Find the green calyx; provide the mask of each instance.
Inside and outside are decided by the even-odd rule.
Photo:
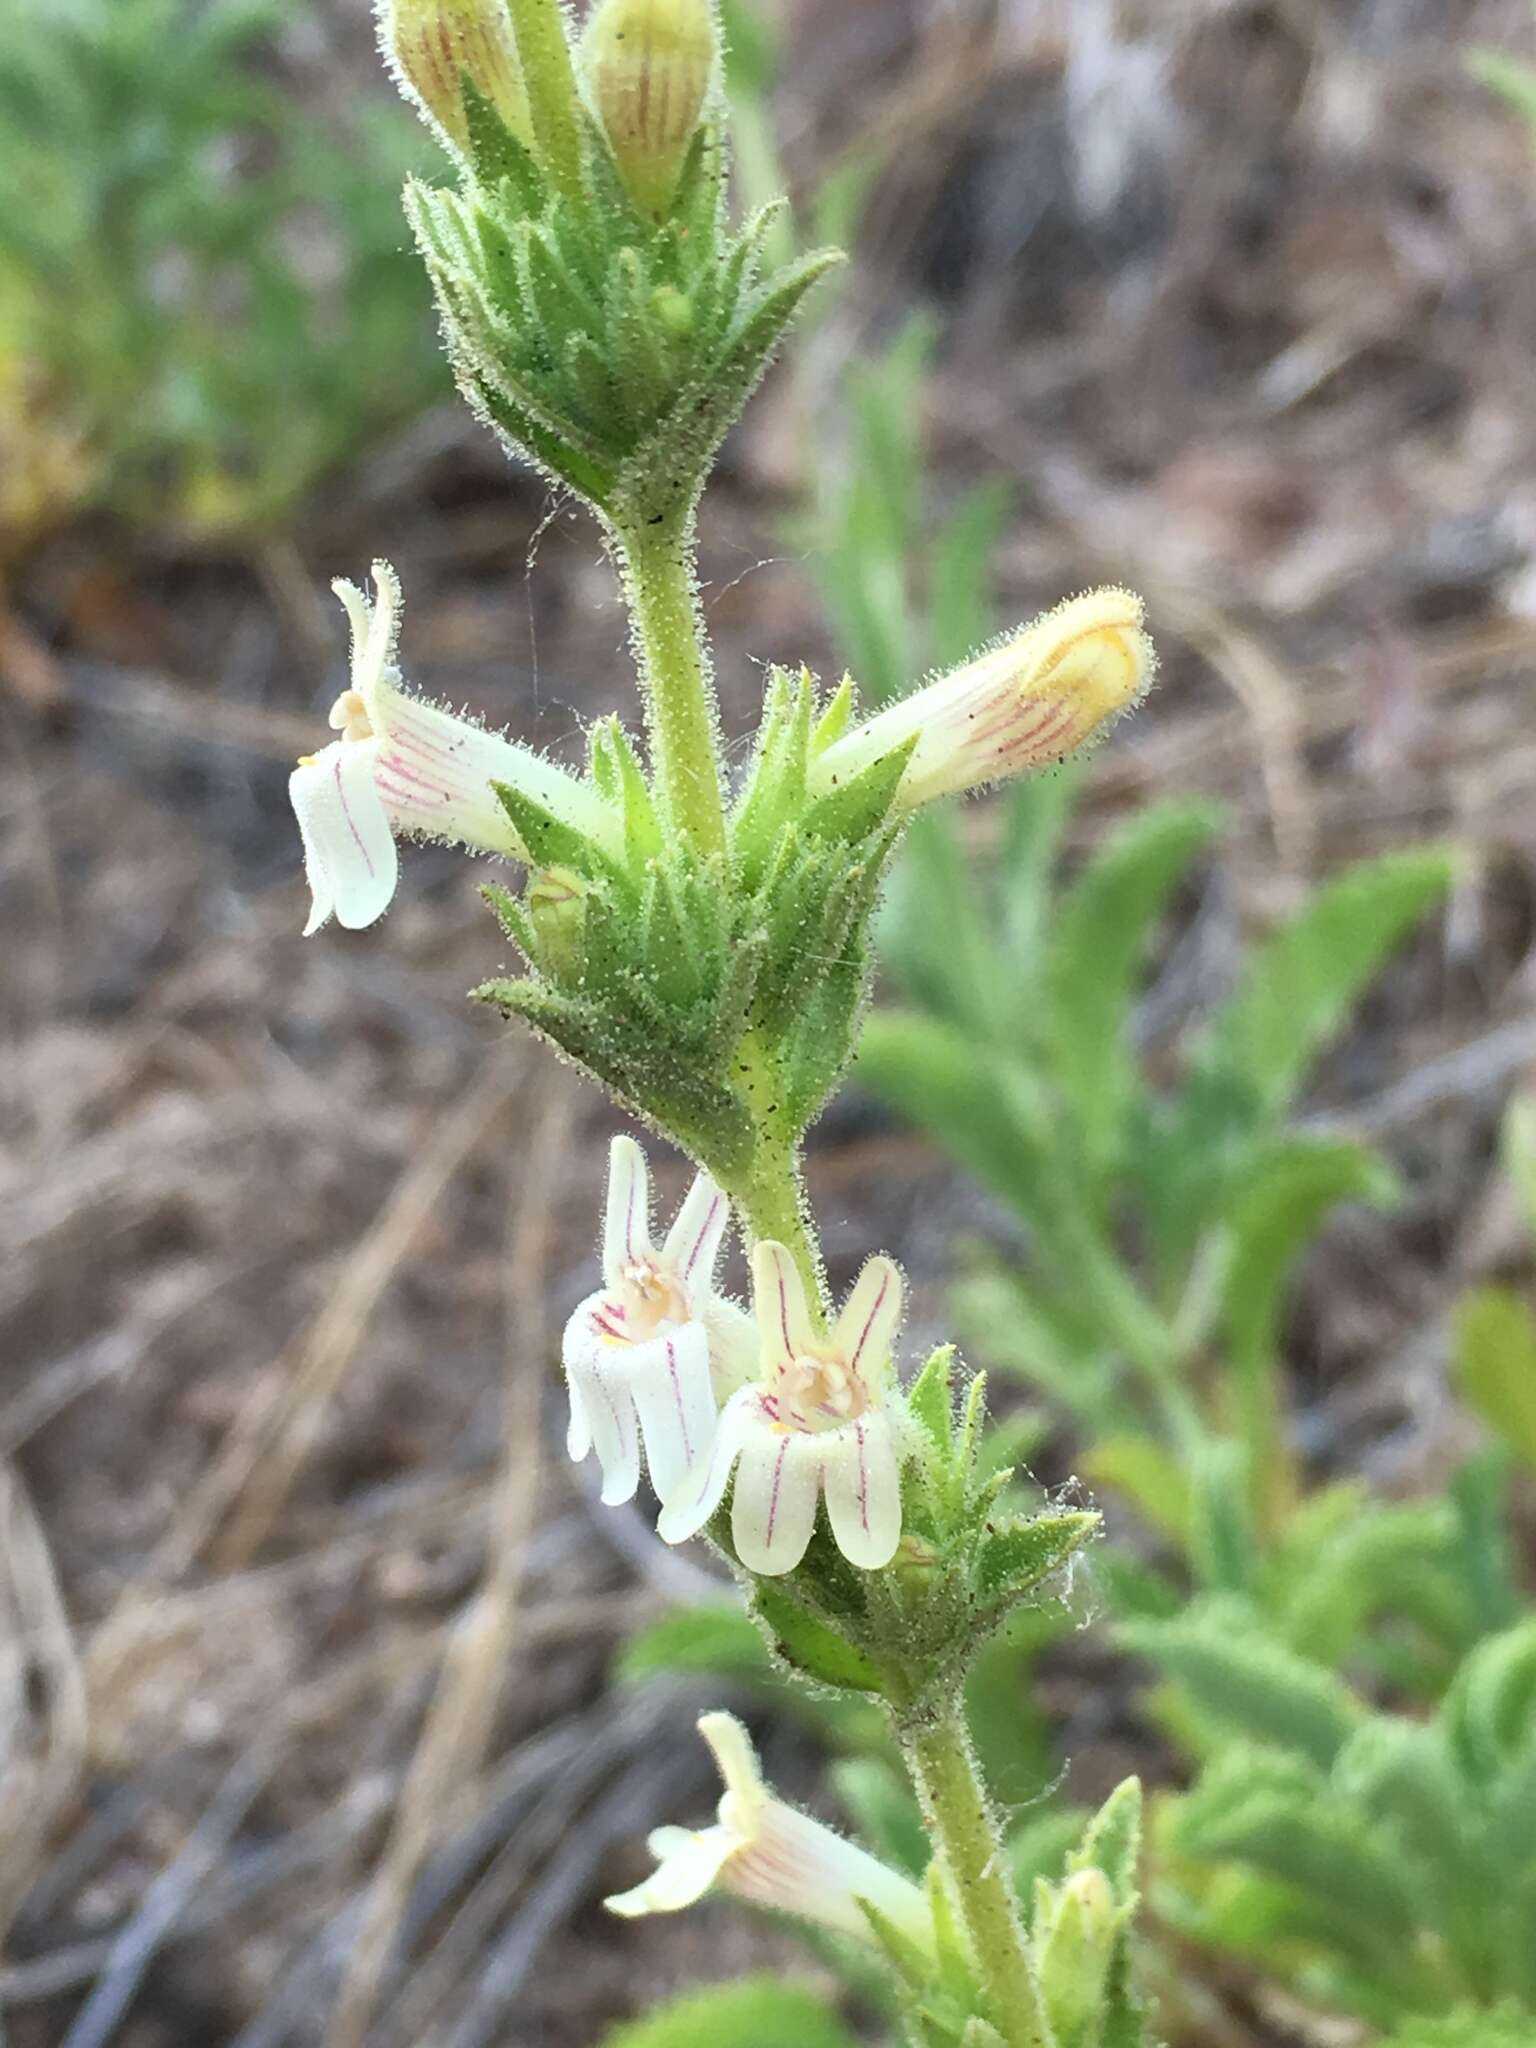
[[[984,1381],[979,1377],[957,1390],[953,1347],[935,1351],[904,1399],[903,1541],[894,1563],[882,1573],[860,1571],[844,1560],[824,1522],[819,1524],[802,1564],[781,1578],[764,1579],[741,1573],[750,1608],[775,1660],[800,1681],[821,1689],[882,1699],[901,1730],[920,1731],[946,1712],[977,1653],[1019,1608],[1058,1596],[1071,1561],[1097,1534],[1100,1518],[1091,1511],[1050,1508],[1020,1513],[1009,1499],[1012,1471],[990,1469],[981,1457]],[[711,1524],[711,1540],[732,1557],[728,1503]]]
[[[897,831],[892,805],[906,754],[883,761],[830,797],[808,797],[807,768],[829,729],[812,680],[773,677],[754,763],[727,827],[724,851],[703,850],[667,826],[634,747],[615,718],[598,723],[590,740],[592,784],[620,820],[622,852],[616,856],[510,787],[497,791],[531,860],[528,885],[520,896],[498,887],[485,892],[530,971],[488,982],[477,995],[529,1022],[643,1116],[676,1137],[734,1195],[749,1187],[759,1153],[788,1157],[851,1058],[869,975],[868,928]]]
[[[725,220],[726,152],[713,104],[703,106],[669,197],[651,209],[638,202],[601,124],[578,102],[572,110],[576,173],[525,144],[467,76],[462,81],[468,137],[458,191],[408,184],[405,205],[436,292],[447,344],[462,391],[510,449],[586,499],[617,531],[629,533],[686,513],[700,492],[721,440],[747,400],[810,286],[840,258],[826,250],[774,269],[764,254],[777,209],[765,209],[733,233]]]

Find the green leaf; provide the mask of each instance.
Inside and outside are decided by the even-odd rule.
[[[477,184],[494,193],[504,180],[509,181],[519,213],[536,216],[543,210],[546,194],[543,176],[529,150],[508,127],[498,110],[480,91],[468,72],[460,71],[460,85],[465,109],[470,159]]]
[[[1536,1235],[1536,1092],[1513,1096],[1505,1117],[1501,1142],[1501,1157],[1504,1170],[1514,1186],[1529,1230]]]
[[[527,853],[529,865],[537,869],[555,866],[569,867],[586,876],[614,873],[614,864],[597,844],[576,828],[569,826],[529,795],[509,784],[494,781],[492,786]]]
[[[834,1628],[823,1622],[777,1583],[759,1578],[753,1582],[750,1598],[753,1611],[769,1633],[776,1655],[800,1676],[835,1690],[879,1694],[885,1689],[879,1672],[866,1656]]]
[[[1191,1518],[1190,1488],[1187,1476],[1172,1453],[1150,1436],[1121,1434],[1091,1444],[1083,1455],[1083,1473],[1095,1490],[1106,1488],[1126,1496],[1152,1527],[1182,1549],[1188,1544]]]
[[[1094,1177],[1112,1174],[1122,1149],[1125,1118],[1140,1082],[1129,1030],[1137,973],[1170,895],[1218,828],[1221,814],[1209,805],[1163,803],[1145,810],[1121,828],[1059,900],[1047,945],[1045,987],[1053,1076],[1071,1111],[1085,1170]]]
[[[634,1634],[622,1648],[617,1663],[618,1676],[625,1682],[636,1682],[665,1674],[710,1675],[733,1679],[768,1680],[774,1677],[761,1636],[738,1605],[721,1603],[677,1609]]]
[[[1257,1570],[1257,1536],[1254,1523],[1250,1464],[1241,1445],[1228,1439],[1207,1437],[1196,1444],[1187,1455],[1189,1490],[1188,1546],[1191,1567],[1200,1586],[1210,1591],[1239,1594],[1252,1590]]]
[[[1476,1802],[1437,1732],[1400,1716],[1373,1715],[1359,1727],[1335,1759],[1331,1781],[1340,1798],[1380,1821],[1389,1822],[1425,1871],[1443,1909],[1473,1903],[1482,1877],[1476,1843]]]
[[[1473,1782],[1493,1784],[1524,1751],[1536,1754],[1536,1620],[1535,1616],[1477,1646],[1463,1665],[1446,1699],[1441,1718],[1460,1766]]]
[[[1507,53],[1488,48],[1476,48],[1466,52],[1464,60],[1470,73],[1502,98],[1532,129],[1536,131],[1536,68]]]
[[[1030,1076],[956,1028],[914,1011],[877,1011],[868,1018],[856,1058],[855,1079],[902,1116],[921,1127],[1016,1211],[1028,1215],[1041,1185],[1049,1136],[1044,1105]]]
[[[877,923],[877,938],[885,966],[904,994],[917,1006],[1007,1049],[1018,1050],[1018,1031],[1009,1007],[1009,965],[984,914],[983,893],[950,817],[942,811],[926,810],[912,820]]]
[[[1140,1780],[1132,1776],[1121,1782],[1086,1826],[1081,1841],[1066,1861],[1067,1872],[1097,1868],[1109,1879],[1117,1904],[1127,1907],[1137,1895],[1139,1862],[1141,1853],[1143,1796]]]
[[[1536,1465],[1536,1318],[1520,1295],[1506,1288],[1486,1287],[1467,1294],[1456,1311],[1455,1368],[1462,1395],[1498,1436],[1528,1464]]]
[[[1445,2016],[1409,2019],[1381,2039],[1380,2048],[1531,2048],[1536,2039],[1536,2020],[1512,2003],[1491,2011],[1465,2007]],[[1536,124],[1536,81],[1532,84],[1531,118]]]
[[[1262,1152],[1231,1195],[1226,1230],[1229,1257],[1221,1298],[1221,1312],[1233,1375],[1238,1424],[1247,1450],[1256,1499],[1282,1508],[1288,1490],[1288,1449],[1282,1437],[1278,1376],[1282,1312],[1294,1265],[1334,1206],[1353,1200],[1385,1204],[1398,1194],[1396,1178],[1376,1154],[1352,1143],[1292,1137]]]
[[[956,1354],[954,1345],[944,1345],[932,1352],[908,1393],[908,1406],[914,1418],[926,1432],[939,1456],[947,1460],[953,1451],[953,1368]]]
[[[1198,1065],[1223,1071],[1243,1082],[1259,1115],[1276,1116],[1291,1103],[1313,1063],[1338,1033],[1366,986],[1415,925],[1445,895],[1454,874],[1453,855],[1439,848],[1414,848],[1351,867],[1323,886],[1298,914],[1260,946],[1250,960],[1234,995],[1204,1033],[1196,1055]]]
[[[1377,1154],[1350,1142],[1294,1137],[1264,1151],[1246,1171],[1234,1193],[1228,1221],[1231,1249],[1222,1296],[1223,1323],[1234,1366],[1252,1376],[1268,1365],[1277,1346],[1280,1310],[1292,1266],[1334,1206],[1351,1200],[1387,1204],[1401,1192],[1395,1175]]]
[[[933,1975],[932,1961],[918,1943],[870,1901],[861,1897],[856,1902],[867,1921],[870,1935],[898,1978],[912,1991],[920,1991],[929,1985]]]
[[[972,1575],[979,1599],[985,1606],[1010,1606],[1025,1599],[1097,1535],[1102,1519],[1091,1511],[1052,1511],[1027,1519],[1011,1519],[988,1531],[978,1546]]]
[[[877,1854],[913,1876],[920,1877],[928,1866],[930,1851],[920,1814],[903,1776],[884,1758],[865,1756],[838,1759],[829,1772],[835,1793],[854,1821],[861,1836]]]
[[[1351,1691],[1334,1674],[1284,1648],[1237,1602],[1214,1599],[1168,1622],[1140,1621],[1122,1624],[1117,1633],[1126,1646],[1148,1657],[1186,1690],[1199,1712],[1227,1734],[1272,1743],[1326,1770],[1364,1717],[1364,1709]]]
[[[1014,492],[1011,482],[993,477],[967,492],[939,529],[932,546],[928,577],[929,642],[927,659],[940,670],[961,664],[994,630],[993,559],[1012,512]]]
[[[1069,1880],[1052,1899],[1048,1926],[1043,1909],[1036,1910],[1033,1948],[1041,2002],[1049,2027],[1049,2039],[1063,2048],[1096,2048],[1101,2036],[1101,2013],[1119,1932],[1111,1891],[1101,1872]]]
[[[1068,1858],[1078,1845],[1089,1817],[1080,1807],[1066,1807],[1030,1814],[1009,1838],[1008,1853],[1015,1894],[1026,1903],[1033,1898],[1037,1879],[1056,1883],[1066,1872]]]
[[[890,817],[896,794],[920,735],[914,736],[811,804],[804,814],[804,829],[824,839],[848,843],[859,843],[884,826]]]
[[[1234,1859],[1296,1890],[1330,1917],[1346,1952],[1402,1968],[1406,1981],[1420,1914],[1396,1839],[1342,1804],[1323,1778],[1295,1757],[1234,1746],[1204,1777],[1178,1810],[1173,1836],[1177,1849],[1204,1859]]]
[[[1045,958],[1054,865],[1086,772],[1083,755],[1023,781],[1005,801],[1004,820],[999,866],[1003,919],[1001,951],[1011,970],[1012,1014],[1017,1028],[1035,1031],[1032,1020]]]
[[[815,1995],[773,1975],[764,1975],[690,1994],[657,2009],[641,2019],[615,2029],[604,2037],[603,2048],[787,2048],[858,2048],[854,2038]]]

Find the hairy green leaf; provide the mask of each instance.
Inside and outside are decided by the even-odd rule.
[[[602,2048],[787,2048],[856,2048],[855,2040],[818,1997],[775,1975],[764,1975],[691,1993],[607,2034]]]
[[[1453,857],[1442,849],[1423,847],[1391,853],[1353,867],[1329,881],[1251,956],[1235,993],[1201,1036],[1198,1062],[1240,1078],[1260,1115],[1273,1116],[1290,1104],[1313,1062],[1337,1034],[1369,981],[1416,924],[1445,895],[1453,875]]]
[[[1468,1294],[1457,1307],[1455,1357],[1458,1380],[1464,1397],[1506,1444],[1528,1464],[1536,1465],[1536,1318],[1522,1297],[1507,1288],[1485,1287]]]

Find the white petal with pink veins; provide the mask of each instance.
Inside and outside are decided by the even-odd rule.
[[[618,1374],[603,1359],[594,1359],[589,1368],[576,1367],[594,1447],[604,1476],[600,1496],[604,1505],[620,1505],[632,1499],[639,1486],[640,1468],[639,1432],[633,1403]]]
[[[800,1272],[790,1251],[783,1244],[767,1241],[758,1244],[753,1252],[754,1305],[760,1332],[764,1358],[788,1363],[812,1350],[817,1338]]]
[[[622,1134],[611,1140],[603,1251],[604,1278],[609,1287],[618,1287],[625,1267],[648,1258],[651,1254],[648,1165],[642,1149],[634,1139]]]
[[[877,1255],[867,1260],[838,1320],[834,1336],[835,1347],[853,1372],[876,1385],[891,1354],[902,1318],[903,1283],[900,1271],[888,1257]]]
[[[863,1569],[881,1569],[893,1559],[900,1542],[902,1523],[899,1458],[890,1424],[882,1414],[874,1414],[847,1425],[827,1447],[823,1465],[823,1483],[828,1514],[838,1548],[851,1563]]]
[[[300,828],[313,907],[304,935],[309,936],[332,914],[347,929],[361,929],[375,922],[388,906],[398,881],[398,857],[387,814],[373,783],[374,746],[334,742],[290,775],[290,797]]]
[[[709,1450],[672,1493],[665,1497],[657,1531],[668,1544],[681,1543],[699,1532],[711,1519],[724,1497],[733,1466],[744,1445],[764,1426],[761,1416],[761,1395],[756,1386],[748,1386],[733,1395],[720,1415]]]
[[[716,1410],[711,1378],[708,1335],[703,1324],[696,1321],[631,1349],[622,1369],[639,1416],[647,1466],[654,1492],[664,1501],[705,1453],[715,1432]]]
[[[708,1175],[698,1175],[664,1243],[663,1254],[690,1286],[708,1286],[712,1279],[729,1216],[729,1202]]]
[[[732,1510],[732,1538],[741,1563],[748,1569],[770,1577],[791,1571],[803,1558],[814,1528],[820,1485],[820,1449],[814,1437],[760,1425],[744,1445],[737,1471]]]

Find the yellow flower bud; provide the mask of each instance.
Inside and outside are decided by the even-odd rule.
[[[916,742],[896,799],[903,810],[1038,769],[1075,751],[1142,698],[1155,670],[1155,656],[1143,626],[1142,600],[1124,589],[1104,588],[1067,601],[836,741],[812,765],[812,793],[824,794],[906,743]]]
[[[532,132],[527,93],[505,0],[383,0],[380,9],[381,48],[401,90],[448,145],[462,153],[469,141],[463,82],[467,79],[521,141],[531,142]]]
[[[712,0],[601,0],[583,41],[583,65],[593,100],[631,194],[642,209],[659,216],[670,202],[704,107],[717,60],[718,37]]]

